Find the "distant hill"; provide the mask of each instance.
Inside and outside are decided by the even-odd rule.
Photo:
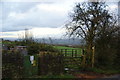
[[[83,40],[79,39],[37,39],[40,41],[38,42],[50,44],[63,45],[80,45],[84,44]]]
[[[38,39],[34,39],[41,43],[51,44],[60,45],[83,45],[84,43],[85,42],[81,39],[57,39],[43,38],[36,38]],[[4,38],[4,40],[10,40],[13,41],[18,39],[15,38]]]

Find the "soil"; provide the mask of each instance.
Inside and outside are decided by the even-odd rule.
[[[95,74],[92,72],[88,72],[84,73],[76,73],[72,75],[76,76],[76,78],[99,78],[105,76],[100,74]]]
[[[102,78],[116,78],[120,79],[120,74],[109,75],[94,73],[96,72],[83,72],[81,73],[74,73],[73,75],[77,78],[82,78],[89,79]]]

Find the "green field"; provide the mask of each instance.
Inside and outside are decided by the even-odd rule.
[[[53,47],[60,50],[63,49],[63,53],[65,53],[64,50],[67,49],[66,55],[69,56],[71,56],[72,54],[72,49],[74,49],[73,53],[73,56],[75,56],[75,52],[76,53],[79,58],[81,55],[82,50],[81,52],[82,49],[80,48],[75,48],[71,47],[59,46],[55,46]],[[76,50],[77,52],[74,51]]]

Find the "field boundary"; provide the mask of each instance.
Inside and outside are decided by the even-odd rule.
[[[65,57],[81,57],[80,54],[79,52],[78,54],[78,50],[80,49],[60,49],[60,52],[64,54]]]

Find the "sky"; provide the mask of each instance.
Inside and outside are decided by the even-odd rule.
[[[88,1],[86,0],[33,0],[22,0],[24,1],[18,0],[1,0],[0,5],[0,26],[2,26],[0,32],[0,38],[18,38],[18,35],[22,34],[26,28],[30,30],[33,34],[35,38],[45,38],[49,37],[56,38],[62,38],[62,37],[65,33],[64,25],[69,21],[69,13],[72,11],[75,4],[75,3],[83,1]],[[109,3],[111,12],[112,11],[116,11],[117,7],[116,1],[115,3],[114,1]]]

